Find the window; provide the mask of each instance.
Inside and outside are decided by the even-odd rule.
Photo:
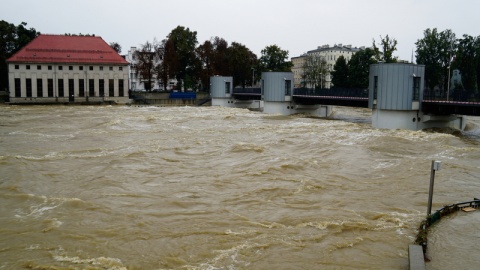
[[[73,66],[69,66],[69,70],[73,70]]]
[[[30,70],[30,65],[26,65],[26,69],[29,70]]]
[[[287,95],[291,95],[291,80],[285,80],[285,93],[286,97]]]
[[[122,71],[123,69],[123,67],[119,67],[119,71]]]
[[[225,82],[225,93],[228,94],[230,93],[230,84],[232,83],[228,82]]]
[[[47,85],[48,97],[52,97],[54,96],[53,91],[53,79],[47,79]]]
[[[113,71],[113,67],[109,67],[109,70],[112,71]]]
[[[58,79],[58,96],[60,97],[64,97],[64,80],[62,79]]]
[[[104,79],[100,79],[99,82],[99,96],[103,97],[105,94],[105,84]]]
[[[100,71],[103,71],[103,66],[101,66],[99,67]]]
[[[27,80],[26,78],[26,96],[28,97],[32,97],[32,81],[29,77]]]
[[[18,70],[19,69],[19,65],[15,65],[15,69]]]
[[[48,70],[52,70],[52,66],[50,64],[48,67]]]
[[[93,66],[89,66],[89,70],[92,71],[93,71]]]
[[[378,85],[378,76],[374,76],[374,82],[373,97],[374,100],[377,99]]]
[[[41,70],[41,65],[37,65],[37,70]]]
[[[95,96],[94,85],[94,79],[89,79],[89,94],[87,95],[91,96]]]
[[[74,79],[69,79],[68,81],[68,85],[69,97],[70,97],[74,96],[75,92],[74,91]]]
[[[114,79],[109,79],[109,96],[113,97],[114,95],[115,97],[114,88]]]
[[[59,70],[63,70],[63,66],[59,66],[58,69]]]
[[[84,97],[85,96],[84,79],[79,79],[79,95],[80,97]]]
[[[123,79],[119,79],[118,82],[119,96],[124,96],[125,93],[124,88],[124,81]]]
[[[15,97],[21,97],[21,82],[20,78],[15,78],[15,86],[14,84],[15,90]]]
[[[37,79],[37,97],[43,97],[43,80],[41,79]]]
[[[81,70],[82,71],[84,67],[83,66],[79,66],[79,70]]]
[[[413,99],[414,101],[418,101],[419,100],[420,92],[420,84],[421,78],[419,77],[413,77]]]

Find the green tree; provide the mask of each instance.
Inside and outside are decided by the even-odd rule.
[[[377,61],[375,58],[375,52],[371,48],[367,48],[358,51],[353,55],[348,63],[349,77],[349,86],[353,88],[360,88],[364,89],[368,88],[369,84],[369,75],[370,65],[377,63]]]
[[[40,32],[38,32],[33,28],[26,29],[27,23],[23,22],[17,26],[16,26],[3,20],[0,23],[0,90],[4,90],[8,89],[8,66],[6,60],[12,56],[17,52],[23,47],[40,34]]]
[[[462,39],[458,39],[456,56],[452,67],[459,69],[462,76],[462,82],[463,86],[466,90],[469,95],[478,93],[478,84],[477,71],[479,59],[480,47],[480,41],[478,37],[473,37],[465,34]]]
[[[173,43],[174,52],[164,56],[169,57],[168,62],[172,63],[171,67],[175,68],[173,71],[177,80],[177,85],[178,89],[182,89],[182,83],[185,82],[185,88],[193,87],[192,83],[195,81],[196,74],[195,73],[198,59],[196,57],[195,50],[198,42],[197,39],[197,31],[190,31],[190,29],[182,26],[178,26],[168,35],[168,39]],[[187,74],[189,80],[185,81]],[[174,65],[173,62],[178,62]]]
[[[201,65],[200,76],[201,83],[204,87],[202,88],[207,89],[209,85],[209,81],[210,77],[214,75],[213,65],[214,51],[212,42],[210,40],[206,40],[202,45],[198,46],[196,50],[197,56],[200,61]]]
[[[344,56],[342,55],[337,59],[333,68],[333,71],[331,72],[332,80],[333,87],[341,88],[345,88],[350,86],[349,83],[349,72],[347,62]]]
[[[228,54],[228,48],[229,46],[227,41],[222,38],[216,37],[211,40],[213,47],[213,54],[214,52],[213,59],[213,71],[215,75],[228,76],[230,76],[231,68],[229,67]]]
[[[303,70],[303,76],[307,87],[320,88],[325,88],[325,80],[328,73],[328,68],[327,63],[325,57],[314,54],[309,54],[305,56],[305,60],[302,68]]]
[[[377,61],[383,61],[387,63],[393,63],[397,62],[398,57],[393,56],[393,53],[397,50],[396,45],[397,47],[397,40],[395,39],[391,39],[387,34],[385,38],[380,37],[381,40],[379,44],[380,48],[376,46],[375,40],[373,40],[373,50],[374,50]]]
[[[442,90],[447,88],[449,68],[451,64],[452,57],[455,55],[456,45],[456,41],[455,34],[450,30],[445,30],[439,33],[436,28],[433,29],[426,29],[424,32],[424,37],[416,41],[416,60],[418,64],[425,64],[425,78],[427,87],[432,90],[438,85]]]
[[[229,68],[234,81],[233,82],[234,86],[240,86],[244,87],[248,84],[253,85],[252,70],[257,64],[257,56],[244,45],[234,41],[228,49],[228,58]]]
[[[271,45],[264,48],[261,52],[261,56],[259,60],[260,71],[288,72],[292,70],[293,64],[288,59],[288,54],[289,54],[287,50],[282,50],[279,46],[275,45]]]
[[[109,45],[119,54],[121,53],[122,49],[121,45],[119,43],[115,42],[111,42]]]
[[[154,76],[156,72],[156,67],[158,60],[155,46],[156,46],[155,42],[153,43],[147,41],[146,43],[142,45],[139,49],[134,52],[135,65],[134,66],[136,75],[139,76],[144,84],[145,90],[150,91],[152,90],[152,86],[154,81]]]

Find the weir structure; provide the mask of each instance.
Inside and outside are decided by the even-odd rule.
[[[426,112],[422,109],[422,104],[424,93],[424,82],[425,66],[421,65],[402,63],[379,63],[370,66],[369,81],[369,106],[372,110],[372,126],[377,128],[400,129],[419,130],[427,128],[453,128],[461,130],[465,129],[466,121],[465,116],[451,115],[437,115]]]
[[[424,88],[425,66],[407,63],[378,63],[370,66],[369,85],[368,89],[321,89],[293,89],[293,72],[263,72],[261,79],[261,88],[239,89],[233,87],[233,77],[227,77],[215,76],[211,77],[211,88],[212,106],[218,106],[253,109],[272,114],[290,115],[300,113],[323,117],[328,117],[331,113],[331,106],[365,107],[372,109],[372,126],[376,128],[420,130],[428,128],[452,128],[462,130],[466,127],[466,116],[457,114],[465,112],[470,115],[480,115],[480,104],[460,107],[455,103],[444,104],[434,101],[424,101]]]
[[[211,76],[210,79],[210,88],[211,102],[212,106],[218,106],[236,108],[245,108],[255,110],[263,110],[263,102],[261,99],[261,95],[259,90],[257,94],[252,88],[252,91],[242,91],[242,93],[234,94],[233,81],[233,77],[217,76]]]

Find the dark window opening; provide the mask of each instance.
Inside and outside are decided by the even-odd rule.
[[[225,93],[228,94],[230,93],[230,87],[231,83],[229,82],[225,82]]]
[[[119,96],[122,96],[120,97],[124,96],[125,93],[124,88],[124,81],[123,79],[119,79],[118,82]]]
[[[41,79],[37,79],[37,97],[43,97],[43,80]]]
[[[373,98],[374,100],[377,99],[378,85],[378,76],[374,76],[374,83],[373,96],[374,94]]]
[[[99,96],[101,97],[105,96],[105,84],[104,79],[100,79],[99,82]]]
[[[93,97],[94,95],[95,97],[94,84],[94,79],[89,79],[89,93],[88,95]]]
[[[84,80],[85,79],[79,79],[79,95],[80,97],[84,97],[85,95]]]
[[[59,66],[58,68],[59,70],[63,70],[63,66]]]
[[[114,94],[114,79],[109,79],[109,96],[112,96],[113,98]]]
[[[291,95],[291,80],[285,80],[285,93],[286,97],[287,95]]]
[[[15,65],[15,69],[19,70],[17,69],[19,69],[19,65]]]
[[[53,89],[53,79],[47,79],[48,97],[52,97],[54,96]]]
[[[73,66],[69,66],[69,70],[73,70]]]
[[[419,101],[420,95],[420,84],[421,78],[419,77],[413,77],[413,100],[415,101]]]
[[[48,68],[48,70],[52,70],[52,66],[49,65]]]
[[[41,70],[41,65],[37,65],[37,70]]]
[[[15,89],[15,97],[21,97],[21,82],[20,78],[15,78],[15,87],[14,85]]]
[[[58,79],[58,95],[59,97],[63,97],[65,96],[64,89],[64,80],[62,79]]]
[[[69,79],[68,81],[68,85],[69,97],[75,96],[74,95],[74,79]]]
[[[30,79],[26,79],[26,96],[28,97],[32,97],[32,80]]]

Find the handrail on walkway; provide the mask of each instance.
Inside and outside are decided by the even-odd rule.
[[[426,254],[428,238],[427,237],[429,228],[444,217],[463,209],[468,207],[475,208],[480,208],[480,199],[474,197],[474,200],[472,201],[463,202],[447,205],[430,215],[420,224],[419,231],[416,238],[415,243],[422,246],[424,255]]]

